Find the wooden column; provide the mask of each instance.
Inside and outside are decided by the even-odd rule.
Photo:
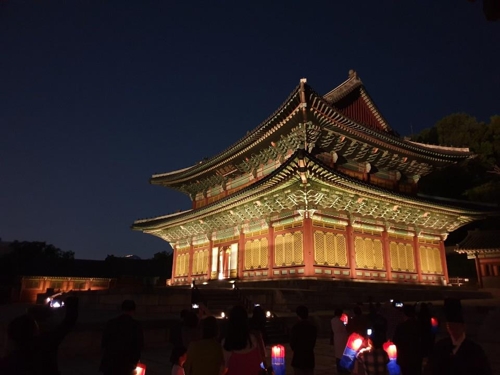
[[[240,229],[238,245],[238,271],[237,278],[242,279],[243,277],[244,264],[245,242],[245,236],[242,229]]]
[[[446,286],[449,282],[449,280],[447,266],[445,249],[444,242],[445,241],[441,240],[439,242],[439,247],[441,258],[442,266],[443,270],[443,274],[446,282]]]
[[[423,282],[422,277],[421,261],[420,256],[419,245],[418,236],[416,232],[413,238],[414,256],[417,273],[417,279],[419,283]]]
[[[348,253],[350,270],[350,278],[355,280],[356,276],[356,264],[355,247],[354,234],[354,230],[351,224],[351,222],[350,221],[346,228],[346,233],[348,249]]]
[[[392,281],[392,273],[391,264],[390,251],[389,236],[386,228],[382,233],[382,241],[384,253],[384,263],[386,270],[386,278],[388,281]]]
[[[193,262],[194,252],[194,246],[191,240],[190,244],[189,253],[188,276],[188,281],[190,284],[193,280],[192,273]]]
[[[481,272],[480,261],[478,257],[478,254],[476,254],[475,257],[475,261],[476,271],[478,280],[478,284],[482,289],[483,285],[482,274]]]
[[[212,238],[210,233],[208,236],[209,240],[208,247],[208,262],[207,279],[209,280],[211,279],[212,267],[212,261],[213,257],[212,250],[213,243]]]
[[[273,274],[274,258],[275,260],[274,253],[275,249],[274,238],[274,228],[270,222],[269,221],[268,236],[268,278],[273,278]]]
[[[303,229],[303,241],[304,263],[304,276],[315,276],[314,269],[314,245],[313,236],[312,219],[309,217],[304,217],[302,231]]]

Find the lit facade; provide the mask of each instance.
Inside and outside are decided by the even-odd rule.
[[[175,251],[171,284],[181,284],[216,279],[262,280],[300,278],[317,278],[441,284],[448,280],[443,242],[450,231],[484,216],[482,211],[445,204],[435,198],[417,196],[418,179],[436,169],[461,161],[471,156],[468,149],[425,145],[401,139],[389,126],[378,110],[356,73],[351,71],[347,80],[324,96],[317,94],[303,79],[282,105],[266,120],[246,136],[218,155],[185,169],[151,176],[151,183],[175,189],[190,196],[193,209],[160,217],[135,221],[132,228],[157,236],[169,242]]]

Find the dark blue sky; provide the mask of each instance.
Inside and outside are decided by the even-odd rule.
[[[318,93],[325,93],[347,78],[348,70],[355,68],[391,126],[404,135],[428,127],[447,114],[462,110],[486,121],[490,115],[499,114],[500,93],[500,22],[486,22],[480,4],[464,0],[366,1],[105,1],[0,1],[0,236],[4,240],[43,240],[76,253],[76,257],[102,259],[108,254],[136,254],[145,258],[170,247],[160,239],[129,230],[134,219],[162,215],[190,207],[189,199],[180,193],[148,184],[149,175],[189,166],[226,148],[260,123],[280,105],[303,76]]]

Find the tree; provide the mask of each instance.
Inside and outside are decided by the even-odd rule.
[[[475,158],[466,161],[458,165],[453,165],[430,174],[422,178],[418,185],[422,193],[452,198],[491,203],[500,203],[500,175],[494,172],[495,165],[500,165],[500,116],[491,116],[489,125],[479,121],[464,112],[447,116],[439,121],[431,128],[426,129],[412,137],[414,141],[445,146],[467,147],[476,154]]]
[[[170,253],[166,251],[161,251],[163,252],[158,252],[154,254],[153,259],[154,260],[166,260],[172,257],[172,253]]]

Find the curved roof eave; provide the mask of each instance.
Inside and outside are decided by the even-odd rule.
[[[334,184],[343,189],[348,190],[358,189],[360,193],[380,198],[383,200],[396,204],[404,201],[405,205],[421,207],[423,209],[445,210],[451,214],[462,214],[475,216],[488,214],[483,211],[471,210],[455,206],[443,204],[426,199],[412,197],[391,191],[383,188],[377,187],[332,170],[308,153],[301,150],[291,155],[281,166],[272,173],[261,180],[239,191],[234,194],[196,210],[186,211],[177,215],[169,217],[160,217],[148,219],[144,219],[135,222],[131,229],[146,231],[154,231],[162,229],[167,224],[181,224],[189,220],[193,220],[208,214],[213,214],[221,210],[226,210],[237,204],[256,198],[255,193],[261,194],[276,188],[276,183],[270,184],[274,179],[278,179],[278,182],[298,180],[298,175],[292,176],[283,172],[290,167],[292,163],[299,159],[299,153],[304,153],[305,157],[322,169],[329,175],[328,179],[315,178],[325,183]],[[265,184],[269,185],[264,191],[260,189]],[[225,203],[223,208],[218,206]]]
[[[153,175],[150,181],[153,184],[161,184],[166,182],[175,183],[178,178],[184,178],[204,170],[208,167],[212,167],[225,158],[229,152],[234,154],[261,138],[262,132],[267,131],[272,122],[277,119],[282,112],[288,107],[299,93],[300,84],[289,94],[288,98],[287,98],[276,111],[254,129],[241,138],[226,149],[218,154],[189,168],[179,170],[178,173],[161,173]]]

